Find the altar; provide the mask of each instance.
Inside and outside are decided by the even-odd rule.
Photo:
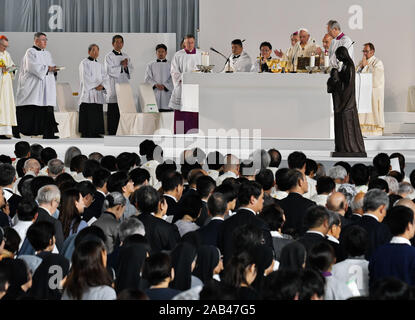
[[[293,74],[251,73],[193,73],[184,73],[183,78],[182,102],[184,111],[199,112],[199,135],[210,136],[251,136],[259,134],[263,137],[282,138],[320,138],[325,139],[334,137],[333,108],[331,94],[327,94],[327,81],[330,75],[319,73],[314,74],[300,73]],[[356,74],[356,96],[359,113],[371,113],[372,74]]]

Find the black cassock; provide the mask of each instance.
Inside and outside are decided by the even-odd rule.
[[[328,81],[328,93],[332,93],[334,108],[335,149],[335,153],[331,153],[333,157],[367,157],[359,122],[355,93],[355,66],[345,47],[339,47],[336,52],[337,59],[343,62],[342,70],[332,69],[330,77]]]

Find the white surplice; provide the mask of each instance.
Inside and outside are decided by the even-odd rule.
[[[368,60],[368,65],[362,68],[362,62],[360,62],[358,68],[357,66],[357,71],[363,73],[372,73],[373,84],[372,97],[372,113],[359,114],[359,119],[363,135],[367,135],[372,136],[382,135],[385,127],[384,112],[384,92],[385,88],[384,67],[383,62],[379,59],[373,56]]]
[[[97,86],[102,85],[106,90],[110,86],[109,82],[109,78],[105,70],[104,65],[96,61],[92,61],[86,57],[84,60],[82,60],[79,66],[80,86],[80,99],[79,103],[104,104],[106,103],[106,94],[104,90],[99,91],[95,89]]]
[[[121,55],[116,55],[113,50],[105,56],[105,64],[104,62],[106,72],[109,77],[109,82],[110,88],[107,89],[107,103],[117,103],[117,98],[115,88],[116,83],[128,83],[131,78],[132,73],[134,68],[131,62],[130,58],[126,53],[122,52]],[[121,60],[122,61],[128,58],[128,69],[124,68],[121,64]]]
[[[159,109],[169,109],[169,104],[172,93],[174,88],[172,79],[171,74],[171,63],[168,61],[164,62],[160,61],[153,61],[147,65],[145,76],[145,82],[149,84],[153,87],[157,84],[164,85],[168,91],[162,90],[156,89],[158,88],[153,88],[156,99],[157,105]]]
[[[183,49],[177,52],[176,52],[171,63],[171,75],[174,87],[170,101],[169,108],[177,110],[182,110],[182,103],[181,99],[182,87],[183,73],[190,72],[197,70],[197,65],[201,65],[201,51],[197,49],[195,54],[189,54]]]
[[[229,62],[227,62],[223,71],[221,72],[226,72],[228,69],[230,64],[231,71],[235,72],[250,72],[252,67],[252,61],[249,55],[245,51],[241,51],[243,52],[238,56],[236,56],[232,54],[229,59]]]
[[[0,135],[12,135],[12,126],[16,126],[16,109],[13,90],[12,81],[14,77],[13,73],[7,72],[3,73],[0,69]],[[10,55],[7,51],[3,51],[5,52],[0,52],[0,67],[4,67],[8,68],[14,65]]]
[[[51,106],[56,107],[56,86],[54,72],[48,72],[48,66],[55,66],[50,52],[43,50],[38,50],[32,47],[27,50],[22,60],[21,67],[19,74],[16,98],[16,105],[19,106],[33,105],[38,106]]]
[[[354,61],[354,48],[353,41],[347,36],[343,34],[340,34],[337,38],[333,39],[330,45],[329,52],[330,63],[330,67],[336,68],[340,67],[339,66],[335,53],[338,48],[342,46],[346,47],[352,60]]]

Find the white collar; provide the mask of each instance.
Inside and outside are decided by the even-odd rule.
[[[283,237],[280,232],[276,231],[271,231],[270,234],[271,232],[271,237],[278,238],[283,238]]]
[[[207,203],[209,201],[202,199],[201,200],[205,203]]]
[[[339,243],[338,239],[337,239],[331,235],[327,235],[327,238],[328,240],[333,242],[339,244]]]
[[[46,211],[47,211],[47,213],[51,216],[52,215],[50,211],[46,208],[42,206],[38,206],[41,208]]]
[[[411,242],[407,239],[403,237],[398,236],[394,236],[391,240],[390,243],[397,244],[406,244],[411,246]]]
[[[177,203],[177,199],[173,196],[168,194],[163,194],[163,196],[166,196],[171,198],[175,200],[176,204]]]
[[[351,214],[359,217],[362,217],[362,215],[356,213],[353,213]]]
[[[97,189],[97,192],[101,193],[105,198],[106,196],[106,194],[102,191]]]
[[[379,220],[377,216],[369,213],[366,213],[362,216],[369,216],[375,219],[379,222]]]
[[[314,231],[310,230],[305,233],[312,233],[321,235],[324,239],[325,237],[326,236],[322,233],[318,231]]]
[[[215,220],[219,220],[224,221],[224,218],[222,217],[216,216],[212,218],[211,221]]]
[[[257,215],[257,213],[253,210],[249,208],[245,207],[240,207],[238,211],[242,209],[250,211],[255,215]]]

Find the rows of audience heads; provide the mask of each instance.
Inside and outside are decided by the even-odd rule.
[[[411,300],[414,296],[415,276],[399,260],[413,262],[411,253],[393,251],[393,259],[389,256],[391,243],[411,243],[415,233],[414,214],[415,170],[408,177],[405,172],[405,157],[400,154],[378,154],[371,164],[339,162],[329,167],[308,158],[301,152],[290,153],[284,168],[281,153],[275,149],[254,151],[247,160],[216,151],[207,153],[198,148],[183,151],[178,162],[164,157],[162,148],[149,139],[140,143],[139,154],[124,152],[118,155],[103,155],[97,151],[86,156],[75,146],[68,148],[61,160],[53,148],[21,141],[15,144],[14,155],[0,155],[0,299],[9,300],[34,299],[49,300],[112,300],[344,300],[348,299]]]

